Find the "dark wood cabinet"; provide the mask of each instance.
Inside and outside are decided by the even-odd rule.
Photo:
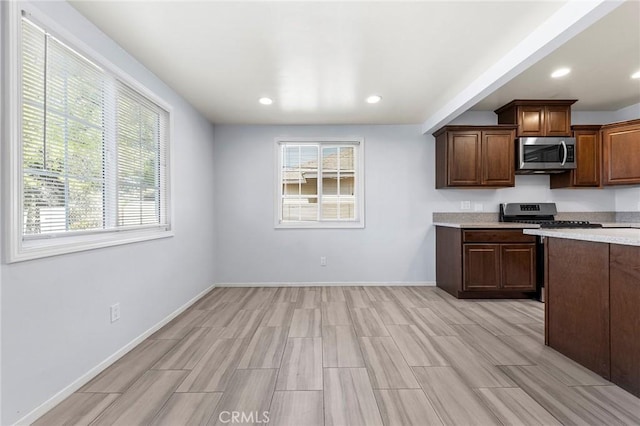
[[[576,125],[572,126],[573,136],[576,140],[576,169],[563,173],[550,175],[550,186],[552,189],[559,188],[601,187],[601,172],[602,158],[601,154],[602,148],[600,133],[601,125]]]
[[[516,111],[516,121],[508,124],[518,124],[517,136],[536,136],[544,134],[545,130],[544,123],[545,125],[545,119],[544,106],[531,106],[525,105],[519,107]]]
[[[640,398],[640,308],[640,247],[556,238],[547,238],[545,244],[545,278],[547,297],[545,308],[545,332],[547,344],[565,355]]]
[[[616,245],[610,245],[610,320],[611,368],[611,381],[635,395],[640,397],[640,247]]]
[[[613,185],[640,184],[640,119],[630,121],[610,124],[602,126],[601,136],[602,140],[603,168],[603,180],[605,185]]]
[[[515,185],[515,166],[514,162],[515,134],[515,126],[446,126],[434,133],[436,140],[436,188],[463,187],[510,187]]]
[[[501,264],[502,266],[501,279],[502,288],[511,290],[528,291],[536,290],[536,249],[535,244],[503,244],[501,247]]]
[[[515,136],[513,131],[497,130],[486,130],[481,132],[481,156],[482,162],[481,171],[482,175],[480,184],[483,186],[498,187],[510,187],[515,185],[515,164],[514,160],[515,150]]]
[[[548,269],[546,286],[547,296],[545,306],[547,317],[546,323],[549,345],[558,351],[607,379],[610,377],[610,355],[609,338],[610,334],[609,313],[609,244],[554,238],[547,238],[545,254]]]
[[[515,298],[532,297],[536,289],[536,252],[535,237],[523,234],[521,229],[459,229],[437,226],[436,231],[436,285],[458,298],[479,298],[500,297]]]
[[[571,104],[576,101],[571,101],[571,103],[567,105],[549,105],[545,107],[545,136],[552,137],[559,137],[571,135]]]
[[[463,288],[465,291],[488,290],[496,290],[500,289],[501,280],[500,265],[500,244],[464,244],[464,253],[463,257],[464,261],[463,271],[464,277],[464,284]]]
[[[571,136],[571,106],[577,100],[515,100],[494,111],[498,116],[498,124],[513,124],[517,125],[516,137],[563,136]]]
[[[458,132],[451,132],[446,135],[447,139],[446,143],[448,172],[447,179],[447,186],[461,186],[480,185],[481,181],[480,175],[481,171],[481,135],[479,131],[460,131]]]

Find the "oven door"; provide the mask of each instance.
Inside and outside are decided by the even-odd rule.
[[[528,138],[518,138],[518,170],[528,171],[529,170],[566,170],[576,168],[575,157],[575,138]]]

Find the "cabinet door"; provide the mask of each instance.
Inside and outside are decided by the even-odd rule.
[[[453,186],[472,186],[479,185],[481,181],[480,176],[480,171],[481,163],[480,154],[481,144],[479,131],[470,131],[468,132],[450,132],[447,139],[448,145],[448,185]]]
[[[481,184],[488,186],[515,186],[515,164],[514,157],[515,133],[511,131],[482,131],[482,138],[481,150],[482,160],[482,175]]]
[[[596,187],[600,185],[600,174],[601,164],[600,157],[601,147],[599,133],[598,131],[575,131],[574,136],[576,140],[576,168],[573,172],[573,185],[576,186]]]
[[[602,133],[604,172],[604,185],[629,184],[633,184],[640,183],[640,120],[636,120],[637,122],[614,127],[607,127]]]
[[[500,286],[500,244],[464,244],[464,290],[498,290]]]
[[[501,247],[501,255],[502,287],[504,289],[526,291],[536,291],[536,267],[535,244],[503,244]]]
[[[545,129],[544,136],[571,136],[570,117],[570,106],[547,106],[545,109]]]
[[[611,336],[611,381],[630,392],[640,397],[640,257],[640,247],[616,245],[612,244],[610,248],[610,306],[611,320],[610,324]]]
[[[545,136],[545,106],[520,106],[518,109],[518,136],[528,137],[529,136]]]

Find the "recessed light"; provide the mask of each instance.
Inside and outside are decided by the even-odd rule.
[[[273,102],[274,101],[270,98],[266,97],[262,97],[259,99],[259,103],[263,105],[271,105]]]
[[[567,75],[572,71],[568,68],[562,68],[555,70],[551,75],[552,78],[559,78]]]
[[[380,102],[382,98],[381,96],[377,95],[372,95],[366,98],[366,102],[370,104],[374,104]]]
[[[631,75],[632,80],[633,79],[640,79],[640,71],[638,71]]]

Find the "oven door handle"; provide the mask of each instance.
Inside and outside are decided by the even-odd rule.
[[[564,156],[563,154],[563,159],[561,163],[561,166],[564,166],[566,162],[568,154],[568,150],[566,144],[564,140],[563,139],[560,143],[563,148]]]

